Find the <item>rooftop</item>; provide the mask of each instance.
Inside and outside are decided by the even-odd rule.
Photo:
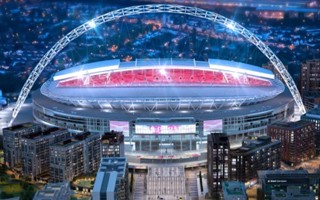
[[[50,183],[46,184],[42,190],[37,191],[33,199],[36,200],[42,200],[59,199],[65,199],[71,196],[71,192],[69,183],[65,182],[60,182],[62,183]]]
[[[53,80],[55,81],[92,74],[99,74],[108,72],[128,70],[136,69],[153,68],[158,68],[179,67],[197,69],[206,69],[208,70],[213,69],[218,70],[235,72],[250,75],[257,76],[270,79],[274,79],[274,74],[269,70],[259,67],[243,63],[225,60],[215,59],[209,59],[208,62],[192,60],[190,59],[162,59],[138,59],[134,61],[128,62],[120,62],[120,60],[107,60],[98,62],[88,63],[66,69],[58,72],[53,76]]]
[[[100,117],[105,119],[122,121],[124,120],[126,121],[135,120],[138,118],[154,118],[155,116],[154,112],[149,112],[137,110],[133,113],[128,112],[124,110],[104,110],[92,108],[83,108],[79,109],[78,107],[67,105],[53,100],[45,96],[38,90],[33,93],[33,99],[34,103],[40,106],[45,108],[51,112],[56,113],[60,115],[69,115],[70,117],[79,118],[78,116],[93,117]],[[249,117],[258,113],[269,113],[273,109],[281,108],[289,103],[293,103],[292,97],[289,91],[287,89],[285,92],[272,99],[256,104],[245,106],[240,107],[236,109],[230,109],[222,108],[213,110],[209,110],[206,112],[200,109],[197,111],[189,111],[185,113],[176,111],[174,116],[182,118],[191,116],[198,119],[202,120],[206,120],[219,119],[232,116],[242,115],[246,115]],[[171,118],[173,112],[170,110],[166,111],[162,109],[162,113],[157,113],[157,118]]]
[[[115,171],[105,172],[101,172],[99,171],[96,176],[96,177],[93,189],[93,195],[94,197],[95,193],[112,193],[116,190],[117,186],[116,188],[118,173]]]
[[[229,143],[228,136],[227,134],[223,133],[210,133],[212,134],[208,135],[208,144],[209,142],[222,143]]]
[[[301,121],[291,122],[278,122],[271,125],[270,125],[271,127],[286,128],[293,129],[302,128],[313,123],[313,122],[306,121],[300,120]]]
[[[243,182],[233,181],[229,181],[225,182],[222,182],[222,187],[224,198],[233,198],[241,200],[243,199],[247,199],[247,197],[244,183]]]
[[[90,137],[94,135],[89,132],[83,132],[85,133],[78,134],[75,136],[69,139],[63,141],[54,145],[55,146],[69,146],[82,141],[85,140],[85,139]]]
[[[214,69],[218,69],[220,70],[233,72],[242,73],[249,75],[252,75],[266,78],[273,79],[274,79],[274,75],[273,72],[267,69],[244,63],[236,62],[227,60],[215,59],[209,59],[208,61],[210,68]]]
[[[234,149],[230,152],[233,153],[239,153],[243,154],[244,153],[248,153],[252,151],[256,151],[259,148],[269,145],[277,143],[279,143],[281,142],[277,140],[275,141],[271,141],[271,138],[268,136],[260,136],[260,137],[253,139],[247,139],[243,140],[242,145],[240,148]]]
[[[55,127],[51,127],[53,128],[46,129],[41,131],[35,132],[30,133],[22,136],[22,138],[30,139],[34,139],[49,135],[54,132],[59,130],[59,128]]]
[[[28,123],[24,123],[16,125],[9,127],[3,129],[5,130],[16,131],[23,130],[29,128],[40,128],[40,126],[41,125],[30,122],[26,122]]]
[[[101,159],[100,168],[99,167],[99,172],[105,172],[105,173],[109,172],[114,171],[118,173],[117,176],[124,176],[127,164],[127,159],[124,157],[105,157]]]
[[[101,138],[102,143],[112,143],[110,144],[115,143],[122,142],[124,141],[124,137],[123,132],[119,132],[115,131],[112,130],[111,132],[107,132],[102,135]]]
[[[305,176],[309,174],[307,170],[260,170],[259,169],[258,174],[259,179],[283,179],[285,177],[293,178],[297,178],[297,176],[301,175]]]
[[[96,176],[96,178],[93,189],[93,196],[103,191],[104,192],[114,192],[117,188],[117,179],[120,178],[124,178],[126,173],[125,174],[127,167],[127,159],[124,157],[105,157],[101,159],[100,167],[98,172]]]
[[[294,200],[311,199],[315,199],[315,193],[309,190],[300,190],[302,189],[298,186],[288,186],[286,191],[283,190],[279,191],[272,190],[272,196],[271,194],[272,199],[275,198],[275,199]]]

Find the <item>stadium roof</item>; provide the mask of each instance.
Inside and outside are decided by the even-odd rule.
[[[83,75],[95,73],[104,72],[110,70],[116,69],[119,67],[120,61],[121,60],[106,60],[104,61],[96,62],[85,64],[80,65],[63,70],[58,72],[54,75],[53,80],[58,81],[56,80],[61,80],[69,78],[76,77]]]
[[[259,67],[252,65],[244,63],[237,62],[225,60],[215,59],[209,59],[208,62],[210,66],[210,68],[215,69],[226,71],[242,73],[244,74],[256,76],[265,78],[274,79],[275,76],[274,75],[270,70]]]
[[[270,79],[274,79],[274,74],[269,70],[259,67],[243,63],[217,59],[209,59],[208,62],[191,60],[192,59],[154,59],[142,60],[138,59],[138,60],[130,62],[120,62],[120,60],[109,60],[91,63],[81,65],[66,69],[58,72],[54,75],[53,80],[56,81],[83,76],[84,75],[94,74],[98,74],[115,71],[122,71],[135,69],[154,68],[184,68],[195,69],[214,70],[236,72],[238,73],[256,76]]]

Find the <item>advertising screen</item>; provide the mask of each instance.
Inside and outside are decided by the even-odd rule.
[[[125,136],[129,136],[129,122],[123,121],[110,121],[110,132],[111,130],[123,132],[124,137]]]
[[[196,133],[196,126],[195,124],[181,125],[137,125],[136,123],[135,128],[136,135],[137,134],[175,134],[192,133]]]
[[[203,122],[203,125],[204,129],[203,134],[206,135],[210,134],[211,132],[220,133],[223,131],[223,124],[222,120],[207,120]]]

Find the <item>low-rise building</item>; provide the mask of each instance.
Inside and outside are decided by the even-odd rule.
[[[260,199],[264,199],[269,200],[273,199],[271,194],[274,193],[274,197],[277,194],[281,194],[286,195],[287,199],[294,199],[300,195],[298,194],[303,194],[299,200],[304,198],[308,199],[314,195],[316,197],[312,199],[319,199],[320,183],[320,172],[313,173],[309,173],[305,170],[265,170],[261,171],[258,171],[258,182],[261,188],[258,195]],[[281,199],[278,195],[277,198]]]
[[[50,183],[46,184],[42,190],[37,191],[33,199],[34,200],[65,200],[70,199],[71,195],[72,195],[72,191],[71,191],[69,182],[62,182],[58,183]]]
[[[128,173],[128,168],[127,161],[125,157],[114,157],[110,158],[105,156],[101,161],[100,167],[96,177],[92,193],[92,200],[103,200],[105,199],[110,200],[114,200],[118,199],[129,200]]]
[[[274,200],[315,200],[315,196],[314,192],[309,190],[307,191],[302,191],[299,186],[288,186],[286,191],[283,190],[279,191],[273,190],[271,195],[271,199]]]
[[[245,200],[249,199],[247,197],[245,186],[243,182],[231,181],[224,181],[222,183],[223,199],[226,200]]]

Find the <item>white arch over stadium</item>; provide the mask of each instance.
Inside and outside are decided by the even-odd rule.
[[[150,5],[143,5],[128,7],[112,11],[101,15],[79,26],[71,31],[57,42],[41,59],[34,69],[32,71],[24,85],[20,93],[16,104],[12,114],[12,118],[9,124],[10,126],[18,114],[30,91],[35,82],[43,70],[58,53],[72,41],[88,31],[106,22],[108,22],[127,16],[148,13],[172,13],[188,15],[206,19],[210,21],[215,22],[224,26],[243,36],[248,41],[254,45],[266,56],[283,78],[302,114],[306,113],[300,94],[292,78],[278,57],[272,52],[270,48],[251,32],[238,23],[219,14],[209,11],[193,7],[189,7],[180,5],[160,4],[152,4]]]

